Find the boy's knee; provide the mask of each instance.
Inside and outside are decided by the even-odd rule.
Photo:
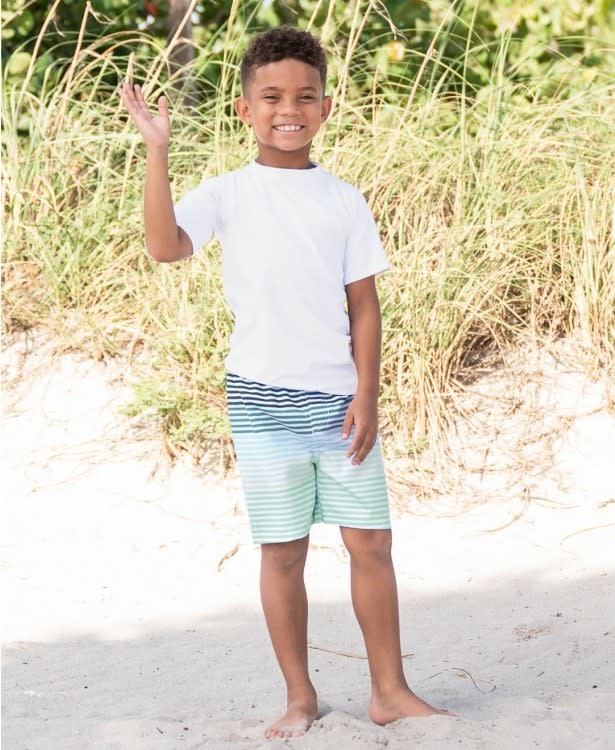
[[[357,529],[344,528],[342,531],[342,536],[346,547],[352,558],[358,559],[363,558],[389,560],[391,555],[392,541],[391,529],[379,530]]]
[[[270,569],[274,569],[280,573],[290,572],[298,566],[304,567],[307,552],[309,539],[306,537],[301,539],[288,542],[261,544],[261,555],[263,565]]]

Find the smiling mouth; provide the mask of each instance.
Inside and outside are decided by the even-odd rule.
[[[302,125],[274,125],[272,128],[278,132],[289,133],[293,133],[298,132],[305,127]]]

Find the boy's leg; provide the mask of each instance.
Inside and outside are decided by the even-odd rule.
[[[404,675],[401,654],[399,617],[397,587],[391,555],[391,530],[369,530],[341,527],[342,538],[350,554],[351,562],[351,587],[353,607],[364,637],[371,675],[372,693],[369,710],[370,719],[379,724],[386,724],[401,718],[415,716],[425,716],[437,713],[446,713],[431,706],[414,694],[409,688]]]
[[[285,680],[287,689],[287,712],[265,732],[268,738],[298,736],[304,734],[317,716],[318,711],[316,693],[308,672],[307,624],[308,608],[304,577],[304,570],[309,541],[309,536],[292,542],[261,544],[261,599],[267,625],[276,656]]]

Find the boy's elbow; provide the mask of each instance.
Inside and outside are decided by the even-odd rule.
[[[183,259],[186,256],[170,253],[157,253],[149,252],[149,254],[153,260],[159,263],[172,263]]]
[[[165,251],[164,247],[154,246],[146,242],[146,249],[150,257],[157,262],[169,262],[170,257],[169,253]]]
[[[180,241],[179,237],[176,244],[168,243],[156,243],[146,242],[146,248],[148,253],[155,261],[163,263],[170,263],[192,256],[192,250],[191,243],[187,244]]]

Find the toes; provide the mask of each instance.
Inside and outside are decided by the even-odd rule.
[[[292,726],[287,728],[281,727],[271,727],[266,730],[264,734],[267,739],[272,739],[277,738],[284,739],[304,736],[307,730],[308,729],[300,729]]]

